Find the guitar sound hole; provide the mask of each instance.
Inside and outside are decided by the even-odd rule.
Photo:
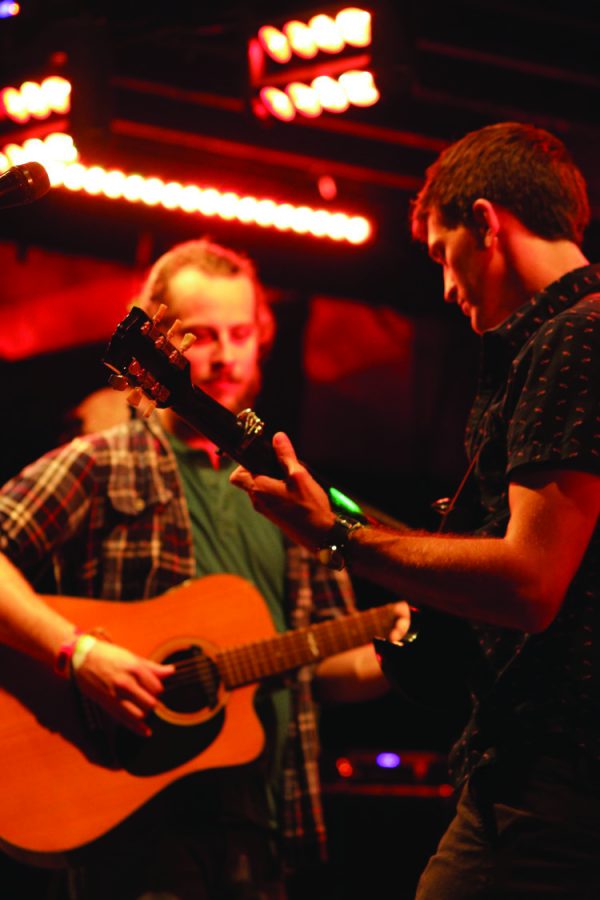
[[[162,662],[166,664],[175,664],[176,672],[164,681],[165,688],[160,700],[168,709],[178,713],[193,713],[206,708],[212,709],[217,706],[220,680],[217,667],[211,658],[198,645],[191,645],[167,655]]]

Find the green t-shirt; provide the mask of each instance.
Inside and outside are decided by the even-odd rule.
[[[236,464],[224,457],[218,470],[213,467],[205,451],[192,448],[174,436],[167,435],[176,457],[191,521],[197,576],[220,573],[232,573],[245,578],[257,588],[268,606],[276,631],[288,630],[284,605],[285,553],[282,532],[268,520],[255,512],[247,495],[229,483],[229,475]],[[222,820],[249,821],[276,828],[283,755],[291,712],[290,692],[286,689],[263,691],[259,688],[256,695],[255,706],[266,733],[265,750],[258,761],[250,766],[224,770],[210,777],[210,789],[216,806],[215,812]],[[232,635],[231,643],[243,642],[239,636]]]

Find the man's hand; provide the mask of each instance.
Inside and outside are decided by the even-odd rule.
[[[174,665],[162,665],[139,656],[122,647],[98,639],[78,669],[75,677],[82,692],[100,706],[113,718],[140,736],[150,736],[151,731],[146,721],[147,715],[156,707],[159,696],[163,689],[163,679],[174,673]]]
[[[388,636],[388,640],[396,643],[402,641],[410,630],[411,620],[411,613],[410,606],[404,601],[398,601],[395,605],[395,609],[396,619],[392,628]]]
[[[289,438],[281,431],[273,437],[273,447],[285,475],[283,480],[260,475],[254,475],[242,467],[237,467],[230,476],[231,483],[247,492],[255,509],[275,523],[294,541],[314,550],[324,545],[335,518],[326,493],[298,460]]]

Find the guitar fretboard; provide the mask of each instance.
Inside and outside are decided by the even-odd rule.
[[[345,616],[308,627],[284,633],[268,639],[242,645],[219,652],[215,659],[225,686],[231,689],[295,669],[369,642],[376,636],[387,635],[395,620],[394,603],[383,606]]]

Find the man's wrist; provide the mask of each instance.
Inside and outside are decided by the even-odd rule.
[[[337,515],[335,520],[324,541],[316,553],[321,563],[335,570],[341,570],[348,564],[350,552],[350,545],[353,534],[365,524],[348,516]]]

